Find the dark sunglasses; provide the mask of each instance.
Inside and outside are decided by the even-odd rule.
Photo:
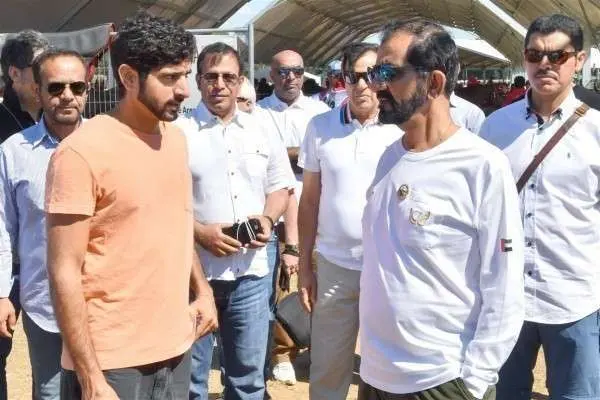
[[[239,78],[237,74],[231,73],[221,73],[209,72],[201,75],[202,78],[211,84],[217,82],[218,78],[221,76],[224,82],[228,86],[233,86],[239,83]]]
[[[303,67],[282,67],[278,69],[278,73],[281,78],[286,78],[289,76],[290,72],[293,73],[294,77],[299,77],[303,75],[305,71]]]
[[[577,55],[578,51],[567,51],[563,50],[547,51],[543,51],[532,49],[525,49],[524,53],[524,57],[527,62],[534,63],[540,63],[543,59],[545,55],[551,64],[561,65],[567,62],[570,57]]]
[[[68,86],[74,95],[79,96],[85,93],[87,89],[87,83],[83,81],[78,81],[76,82],[67,83],[61,82],[52,82],[47,85],[47,92],[52,96],[60,96]]]
[[[343,75],[344,79],[347,84],[354,84],[352,85],[358,84],[358,83],[361,78],[367,83],[369,82],[368,73],[369,72],[345,72]]]
[[[368,68],[367,74],[368,76],[368,82],[374,84],[382,84],[401,79],[410,71],[423,72],[428,72],[425,69],[407,64],[403,66],[397,66],[388,63],[384,63]]]

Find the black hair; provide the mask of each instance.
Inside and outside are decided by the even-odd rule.
[[[50,47],[48,40],[39,32],[34,30],[24,30],[9,38],[5,42],[2,48],[0,56],[0,63],[4,82],[8,85],[13,83],[9,76],[9,67],[13,66],[20,69],[23,69],[31,66],[34,60],[35,53],[46,50]]]
[[[353,69],[356,62],[361,57],[368,52],[377,52],[378,47],[376,44],[366,43],[350,43],[342,48],[342,71],[347,72]]]
[[[197,70],[198,74],[202,74],[202,69],[203,63],[207,56],[212,55],[218,56],[214,60],[214,62],[219,62],[222,56],[226,54],[232,55],[236,59],[239,66],[239,76],[243,75],[243,65],[240,58],[239,53],[232,47],[222,42],[215,42],[204,47],[198,56],[197,63]]]
[[[77,59],[81,62],[85,69],[87,69],[86,63],[83,57],[78,52],[71,50],[58,49],[54,48],[50,48],[38,56],[34,61],[32,67],[34,80],[39,86],[42,82],[41,77],[41,73],[42,65],[47,61],[60,57],[72,57]],[[87,81],[87,75],[86,78]]]
[[[455,42],[447,31],[439,24],[423,19],[405,21],[401,20],[392,22],[385,26],[382,35],[382,44],[391,39],[396,33],[403,32],[413,35],[414,39],[406,53],[406,62],[415,67],[428,71],[439,70],[445,73],[446,77],[446,82],[444,90],[445,94],[449,97],[455,88],[460,68],[458,49]]]
[[[126,19],[119,29],[110,51],[113,73],[123,95],[125,90],[118,73],[119,65],[127,64],[139,73],[141,81],[145,80],[147,76],[152,70],[166,66],[179,63],[186,60],[193,61],[196,54],[196,44],[193,35],[171,21],[163,18],[153,16],[142,10],[131,17]]]
[[[582,28],[578,21],[568,16],[560,14],[550,14],[552,15],[543,16],[536,18],[530,25],[525,36],[524,45],[527,49],[531,36],[537,33],[544,35],[551,34],[555,32],[561,32],[569,36],[571,44],[576,51],[582,51],[584,46],[584,36]]]
[[[516,76],[514,79],[514,87],[521,88],[525,87],[526,83],[526,81],[524,77],[522,76]]]

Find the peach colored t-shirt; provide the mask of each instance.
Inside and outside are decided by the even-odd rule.
[[[193,249],[193,221],[191,179],[184,136],[173,124],[160,122],[161,134],[147,134],[134,131],[111,116],[101,115],[88,121],[61,143],[51,159],[47,175],[46,196],[46,213],[87,215],[91,217],[89,242],[82,271],[82,285],[87,306],[89,331],[100,366],[103,370],[144,365],[179,356],[189,349],[194,339],[194,319],[189,307],[189,287]],[[73,370],[73,362],[63,346],[62,366]]]

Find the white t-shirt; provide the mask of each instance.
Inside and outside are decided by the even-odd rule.
[[[508,357],[518,337],[523,321],[523,246],[517,193],[507,158],[498,150],[464,128],[437,146],[422,152],[407,152],[400,144],[391,146],[382,157],[363,217],[364,264],[361,279],[360,306],[361,378],[372,386],[391,393],[409,393],[424,390],[461,377],[474,397],[482,398],[489,385],[497,383],[499,369]]]
[[[474,133],[479,134],[481,127],[485,120],[485,114],[478,106],[452,93],[450,100],[451,106],[450,111],[452,118],[456,124]]]
[[[302,146],[298,164],[306,171],[320,173],[321,193],[319,202],[318,233],[316,241],[316,250],[327,260],[341,267],[360,271],[362,267],[362,234],[361,219],[366,200],[366,191],[371,184],[380,158],[387,146],[401,138],[402,132],[396,125],[382,125],[376,120],[368,121],[362,126],[357,120],[349,118],[348,104],[313,118],[309,124],[304,142]]]

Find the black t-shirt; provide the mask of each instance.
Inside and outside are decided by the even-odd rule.
[[[9,137],[13,134],[21,131],[35,124],[35,122],[29,113],[22,110],[20,104],[16,95],[10,86],[7,86],[5,90],[3,102],[0,105],[0,143],[4,142]]]

